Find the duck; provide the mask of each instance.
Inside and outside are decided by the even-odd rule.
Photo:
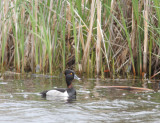
[[[71,98],[74,99],[76,98],[76,91],[73,86],[72,83],[73,80],[75,79],[80,80],[80,79],[75,73],[75,72],[69,69],[67,69],[66,71],[65,69],[65,73],[64,71],[67,87],[68,88],[55,88],[51,90],[47,90],[40,93],[42,97],[47,99],[48,100],[54,99],[58,97],[62,97],[60,98],[65,97],[67,99]]]

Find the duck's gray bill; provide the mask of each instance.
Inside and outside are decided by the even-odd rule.
[[[81,78],[79,78],[75,73],[74,78],[74,79],[81,80]]]

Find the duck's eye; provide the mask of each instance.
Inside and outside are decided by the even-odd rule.
[[[72,75],[72,73],[69,74]]]

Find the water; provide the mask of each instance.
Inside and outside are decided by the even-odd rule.
[[[84,79],[81,81],[74,81],[73,84],[77,91],[77,99],[70,101],[60,99],[52,100],[48,100],[41,98],[39,92],[50,89],[53,87],[57,87],[61,88],[66,87],[64,77],[47,76],[39,75],[18,75],[6,74],[3,79],[0,80],[0,122],[5,123],[38,123],[36,122],[45,123],[60,123],[64,122],[69,123],[76,122],[81,123],[104,122],[125,123],[131,122],[152,123],[156,123],[160,121],[160,92],[141,92],[113,89],[99,88],[99,86],[115,85],[136,86],[141,86],[144,81],[138,80],[114,79],[116,80],[107,79],[109,80],[93,79]],[[156,82],[149,82],[149,84],[143,84],[145,86],[156,88],[157,86]]]

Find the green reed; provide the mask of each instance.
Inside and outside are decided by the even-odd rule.
[[[71,12],[72,16],[71,14],[72,18],[73,28],[74,39],[75,45],[75,58],[76,68],[77,70],[78,58],[78,53],[77,40],[77,36],[76,25],[74,17],[74,9],[72,3],[72,1],[70,0]]]
[[[139,76],[142,72],[142,59],[141,44],[141,39],[140,30],[138,26],[140,26],[140,19],[139,14],[140,16],[139,9],[139,4],[137,0],[132,0],[133,6],[133,10],[135,22],[137,22],[135,25],[137,30],[136,35],[138,34],[137,39],[137,41],[136,41],[138,45],[137,49],[138,47],[138,57],[137,72]]]

